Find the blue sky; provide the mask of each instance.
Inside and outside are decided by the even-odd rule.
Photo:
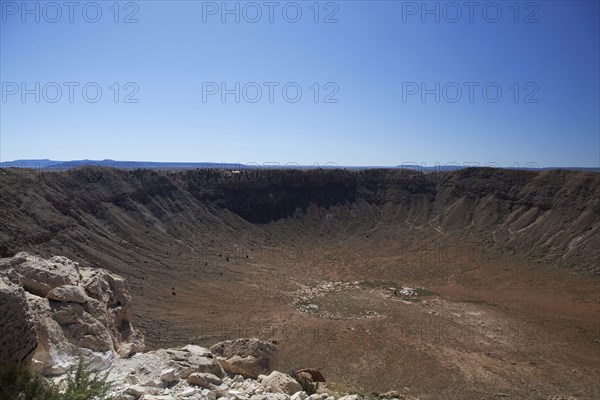
[[[463,2],[348,1],[328,2],[254,2],[150,1],[128,2],[76,2],[71,10],[61,2],[1,1],[0,62],[2,83],[0,161],[29,158],[231,162],[366,165],[494,163],[504,167],[534,163],[540,166],[600,166],[599,1],[584,1],[492,2],[481,1],[470,10]]]

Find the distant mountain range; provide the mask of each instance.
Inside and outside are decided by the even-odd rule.
[[[423,166],[412,164],[408,164],[393,166],[344,166],[333,163],[308,165],[301,165],[294,163],[283,164],[273,163],[266,163],[262,164],[252,163],[245,164],[235,163],[191,162],[163,162],[141,161],[119,161],[107,159],[103,160],[78,160],[64,161],[44,159],[24,159],[6,162],[0,162],[0,168],[20,168],[54,170],[66,170],[84,166],[91,166],[108,167],[124,169],[147,169],[168,170],[191,169],[228,169],[232,170],[251,169],[312,169],[316,168],[331,169],[337,168],[352,169],[375,169],[379,168],[402,169],[407,169],[427,172],[438,171],[450,171],[463,169],[476,166],[477,165],[467,165],[461,166],[454,163],[447,165]],[[493,164],[480,165],[480,167],[495,167],[509,169],[538,170],[548,170],[553,169],[574,170],[594,172],[600,172],[600,167],[538,167],[532,164],[527,164],[523,166],[503,167]]]

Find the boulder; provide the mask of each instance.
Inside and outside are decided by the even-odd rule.
[[[202,397],[207,399],[210,400],[216,400],[217,398],[216,393],[207,389],[202,389],[201,392]]]
[[[302,369],[295,372],[297,373],[295,373],[297,377],[301,377],[305,380],[309,382],[327,382],[321,372],[315,369],[309,368],[305,368],[307,369]]]
[[[31,317],[25,293],[22,286],[12,282],[4,276],[0,276],[0,364],[11,362],[21,363],[25,365],[29,364],[37,347],[37,339],[34,322]]]
[[[302,388],[298,382],[290,376],[286,374],[277,371],[273,371],[272,373],[262,380],[262,384],[265,388],[269,388],[276,392],[279,391],[286,394],[291,395],[295,394],[297,392],[302,390]]]
[[[12,270],[11,276],[16,277],[25,290],[33,294],[44,297],[54,288],[65,285],[78,285],[80,281],[80,276],[78,270],[78,264],[65,257],[56,256],[46,260],[37,256],[33,256],[22,252],[11,258],[0,261],[0,270]]]
[[[210,373],[220,378],[225,377],[225,372],[219,363],[215,360],[213,355],[208,349],[195,345],[188,345],[178,349],[174,349],[158,350],[159,353],[163,352],[167,354],[163,355],[171,360],[171,364],[178,369],[181,377],[185,379],[193,372]]]
[[[131,385],[133,386],[129,386],[125,391],[125,394],[128,394],[133,396],[137,398],[138,397],[148,394],[156,394],[156,389],[154,388],[137,385]]]
[[[166,383],[169,384],[173,382],[179,381],[179,375],[174,368],[171,368],[161,371],[160,380]]]
[[[211,347],[211,352],[217,356],[217,359],[225,371],[234,374],[239,374],[248,378],[256,378],[260,375],[269,373],[275,368],[277,353],[277,349],[275,345],[269,342],[254,338],[251,339],[245,338],[219,342]]]
[[[187,378],[187,382],[190,384],[202,387],[208,389],[213,389],[223,383],[221,379],[215,375],[208,373],[200,373],[196,372],[190,374]]]
[[[297,392],[291,396],[291,400],[306,400],[308,396],[306,392],[302,391]]]
[[[81,286],[64,285],[51,289],[48,293],[46,297],[50,300],[61,302],[69,302],[81,304],[87,303],[92,301],[92,300]]]

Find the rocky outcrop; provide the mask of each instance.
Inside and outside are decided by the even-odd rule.
[[[83,288],[79,286],[66,285],[54,288],[48,292],[46,297],[50,300],[61,302],[84,304],[92,301]]]
[[[276,364],[277,350],[275,344],[257,339],[236,339],[217,343],[211,347],[211,351],[217,356],[217,359],[226,372],[235,374],[239,374],[245,377],[252,378],[256,378],[262,374],[267,374],[274,370]]]
[[[21,286],[12,282],[5,277],[0,276],[0,364],[14,362],[28,364],[32,357],[37,346],[37,339],[33,321],[30,315],[25,292]]]
[[[82,268],[68,258],[56,256],[49,259],[44,259],[24,253],[19,253],[14,257],[0,260],[1,295],[8,300],[1,303],[3,337],[2,346],[2,360],[12,359],[29,362],[44,374],[61,374],[81,356],[95,369],[106,369],[117,355],[128,356],[144,349],[143,336],[133,328],[130,322],[132,302],[125,279],[101,269]]]
[[[64,257],[56,256],[47,260],[22,252],[11,258],[1,260],[0,269],[5,269],[7,274],[12,278],[16,278],[26,291],[37,296],[46,297],[50,291],[54,288],[65,285],[78,285],[80,278],[77,268],[77,264]]]

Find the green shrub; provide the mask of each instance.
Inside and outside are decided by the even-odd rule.
[[[45,379],[41,375],[15,363],[7,364],[0,367],[0,399],[5,400],[108,400],[108,393],[112,385],[107,382],[107,375],[102,376],[93,374],[81,357],[77,364],[68,369],[64,392],[60,391],[59,386]]]
[[[39,374],[31,372],[27,369],[15,363],[11,363],[0,366],[0,399],[5,400],[59,400],[60,396],[57,388],[50,384],[43,378]]]
[[[100,400],[107,399],[111,384],[107,382],[107,374],[101,376],[92,372],[85,363],[83,358],[79,358],[78,363],[70,368],[67,374],[67,384],[63,399],[68,400]]]

